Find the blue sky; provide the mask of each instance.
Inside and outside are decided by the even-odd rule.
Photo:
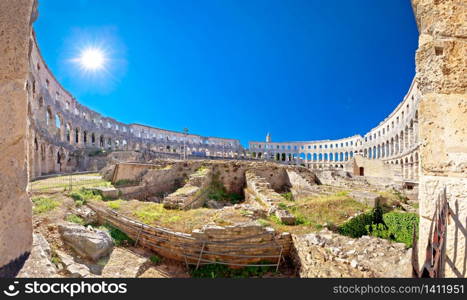
[[[39,18],[34,24],[42,54],[57,78],[81,103],[103,114],[127,123],[140,123],[173,130],[181,130],[187,126],[193,134],[238,138],[245,145],[250,140],[264,140],[266,133],[270,131],[273,141],[289,141],[331,139],[365,133],[386,117],[402,99],[409,87],[415,72],[414,58],[418,34],[411,6],[408,0],[202,0],[137,0],[133,1],[113,0],[45,0],[39,2]],[[83,74],[76,65],[69,62],[80,50],[89,45],[105,48],[108,58],[106,71],[93,74]]]

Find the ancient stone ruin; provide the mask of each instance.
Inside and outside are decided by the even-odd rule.
[[[100,114],[80,104],[56,79],[43,60],[32,25],[38,15],[36,0],[1,0],[0,5],[0,145],[2,156],[0,164],[0,277],[52,277],[58,274],[51,262],[52,254],[58,257],[70,276],[87,277],[124,271],[115,260],[118,255],[139,262],[138,267],[124,274],[140,275],[147,260],[114,245],[104,231],[80,226],[51,226],[50,230],[77,253],[95,260],[110,255],[108,265],[96,270],[59,249],[52,251],[43,236],[33,231],[32,205],[28,193],[28,182],[46,175],[84,171],[98,171],[114,186],[94,187],[90,189],[106,199],[117,198],[161,204],[165,210],[184,211],[207,209],[206,214],[222,213],[241,220],[237,224],[221,225],[211,224],[186,232],[145,224],[100,204],[92,203],[73,212],[83,218],[92,218],[93,222],[109,222],[135,240],[137,245],[172,259],[198,265],[223,259],[234,268],[237,264],[257,262],[266,255],[279,266],[284,256],[295,262],[300,277],[410,277],[410,250],[399,244],[373,237],[349,238],[330,231],[331,224],[319,224],[325,229],[312,233],[289,234],[258,223],[265,218],[277,219],[281,226],[295,226],[304,220],[284,203],[286,197],[296,200],[308,197],[346,193],[365,206],[373,207],[382,203],[381,190],[394,190],[420,206],[407,208],[407,203],[397,203],[406,211],[418,211],[420,218],[417,252],[420,266],[425,262],[425,250],[431,236],[436,214],[441,210],[439,196],[446,197],[449,209],[442,276],[465,277],[467,200],[467,105],[465,4],[454,0],[411,0],[419,32],[419,47],[416,54],[416,75],[404,98],[391,114],[366,134],[334,140],[291,142],[274,142],[269,134],[264,142],[251,141],[245,150],[237,139],[209,137],[134,124],[126,124]],[[214,186],[239,203],[217,201],[210,196]]]

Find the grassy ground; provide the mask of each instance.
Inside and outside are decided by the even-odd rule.
[[[303,233],[316,231],[323,228],[323,224],[327,223],[329,227],[335,227],[345,222],[350,217],[360,212],[366,211],[370,208],[351,198],[341,191],[333,195],[304,198],[296,201],[289,201],[285,199],[279,206],[290,211],[297,219],[297,225],[283,225],[274,215],[266,219],[261,219],[259,222],[265,226],[271,226],[279,231],[285,231],[293,233]]]
[[[190,232],[194,229],[199,228],[206,224],[215,224],[221,226],[225,226],[232,225],[239,222],[246,222],[252,220],[245,216],[238,210],[233,209],[219,210],[205,208],[201,208],[188,210],[173,210],[165,209],[162,204],[132,200],[128,201],[124,200],[113,200],[115,201],[97,202],[99,205],[103,205],[127,216],[136,219],[145,224],[166,227],[176,231],[185,232]]]
[[[51,211],[60,206],[60,202],[51,197],[39,196],[31,198],[33,205],[33,213],[34,215],[43,214]]]
[[[72,190],[78,190],[83,187],[110,186],[110,182],[105,180],[97,173],[89,173],[91,174],[86,174],[66,175],[49,178],[35,181],[30,183],[30,190],[35,193],[48,193],[70,191],[70,186]]]

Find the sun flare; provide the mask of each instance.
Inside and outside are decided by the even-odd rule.
[[[100,49],[96,48],[90,48],[83,50],[79,59],[79,62],[83,68],[90,71],[94,71],[99,70],[103,68],[105,63],[105,56],[104,52]]]

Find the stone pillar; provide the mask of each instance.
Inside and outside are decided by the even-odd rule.
[[[1,0],[0,5],[0,115],[0,151],[2,155],[0,162],[0,173],[2,178],[0,182],[0,277],[14,277],[23,265],[31,250],[32,240],[32,215],[31,202],[26,191],[28,182],[28,122],[27,110],[28,93],[26,86],[29,69],[29,50],[32,46],[31,33],[31,25],[36,17],[36,2],[32,0]]]
[[[419,190],[420,211],[419,254],[420,261],[425,259],[425,249],[429,236],[430,224],[434,214],[437,196],[445,186],[448,201],[453,213],[448,223],[446,254],[443,267],[445,277],[466,277],[466,267],[467,191],[467,104],[467,87],[465,80],[467,41],[465,26],[466,7],[462,1],[446,0],[412,0],[419,31],[419,47],[416,54],[416,81],[421,94],[419,109],[420,167]]]

